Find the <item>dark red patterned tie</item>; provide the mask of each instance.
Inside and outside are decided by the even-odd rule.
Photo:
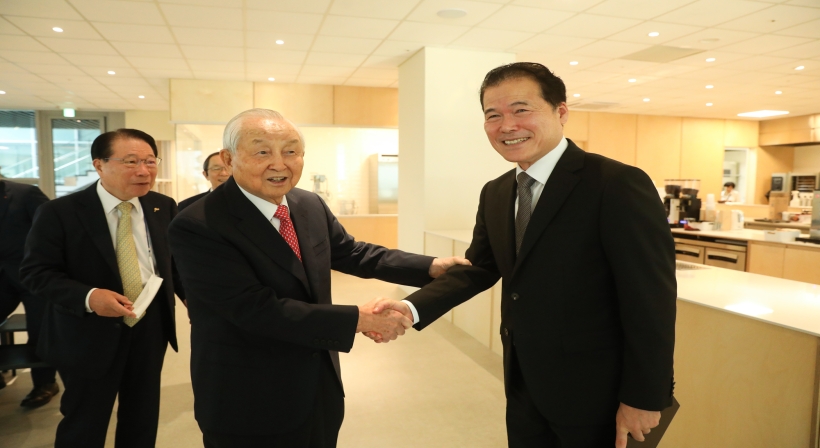
[[[290,218],[288,208],[286,205],[279,205],[274,215],[274,217],[280,220],[279,232],[281,235],[292,249],[299,260],[301,261],[301,255],[297,236]]]

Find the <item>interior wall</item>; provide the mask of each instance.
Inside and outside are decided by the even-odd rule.
[[[816,173],[820,172],[820,145],[814,145],[812,146],[802,146],[794,148],[794,158],[793,171],[801,173]]]
[[[768,204],[764,194],[770,191],[771,179],[772,173],[781,172],[789,172],[794,171],[795,148],[788,146],[762,146],[757,149],[757,182],[756,180],[757,187],[754,197],[754,203],[761,204]]]

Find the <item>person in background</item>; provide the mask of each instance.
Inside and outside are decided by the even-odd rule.
[[[221,157],[219,152],[215,152],[207,156],[203,164],[203,171],[202,173],[206,180],[211,184],[211,188],[207,191],[188,198],[180,202],[177,210],[181,211],[193,203],[204,197],[209,193],[225,182],[231,175],[231,168],[225,164]]]
[[[36,210],[49,199],[38,187],[14,182],[0,177],[0,323],[22,302],[25,309],[28,345],[36,348],[39,338],[45,307],[45,303],[34,296],[20,282],[19,271],[24,249],[24,244],[31,227]],[[60,391],[56,379],[56,370],[52,367],[31,368],[33,389],[21,403],[21,407],[34,408],[47,404]],[[0,387],[5,386],[5,381],[0,374]]]
[[[726,182],[720,198],[719,203],[734,202],[739,202],[740,198],[739,194],[735,189],[735,183],[731,182]]]
[[[259,448],[263,447],[334,448],[344,415],[344,400],[338,352],[350,352],[357,332],[384,330],[387,341],[401,335],[412,323],[398,312],[372,313],[372,302],[361,306],[334,305],[331,299],[331,271],[413,286],[423,286],[455,263],[467,263],[463,258],[436,259],[357,241],[348,234],[318,194],[296,188],[304,167],[304,140],[299,130],[277,111],[251,108],[230,120],[224,130],[222,157],[234,174],[226,183],[185,210],[172,222],[169,233],[172,252],[188,294],[191,325],[191,375],[195,399],[194,410],[206,448]]]
[[[60,408],[64,417],[57,426],[55,448],[103,448],[114,404],[118,401],[115,447],[148,448],[155,447],[160,403],[160,376],[168,343],[177,351],[175,324],[175,294],[185,297],[172,262],[167,233],[169,224],[178,211],[173,199],[152,191],[160,161],[155,141],[150,135],[136,129],[120,129],[102,134],[91,143],[91,158],[100,180],[87,188],[43,204],[38,210],[26,242],[20,273],[22,283],[44,303],[46,310],[38,350],[41,358],[58,368],[65,387]],[[153,298],[145,312],[138,315],[134,312],[134,303],[141,294],[147,299]]]
[[[401,302],[390,302],[390,307],[407,315],[420,331],[454,307],[489,288],[502,278],[501,339],[503,343],[508,441],[511,448],[573,448],[626,447],[629,433],[638,441],[659,423],[660,411],[672,405],[676,301],[675,253],[674,244],[663,206],[649,176],[638,168],[584,151],[562,134],[569,117],[564,82],[541,64],[522,62],[497,67],[487,74],[480,90],[485,132],[494,150],[517,167],[486,184],[481,193],[472,240],[466,256],[473,266],[457,266]]]

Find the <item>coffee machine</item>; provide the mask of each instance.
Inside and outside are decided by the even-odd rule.
[[[820,189],[813,191],[812,204],[812,216],[810,228],[809,238],[799,237],[795,240],[799,241],[820,244]]]
[[[690,222],[699,220],[700,215],[701,203],[701,199],[696,198],[700,188],[700,179],[665,179],[665,189],[666,195],[664,199],[664,204],[669,224],[674,227],[678,227],[682,226],[682,221]]]

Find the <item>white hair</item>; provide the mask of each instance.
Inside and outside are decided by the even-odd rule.
[[[305,146],[305,139],[300,129],[294,124],[280,113],[271,109],[254,108],[242,112],[232,118],[226,125],[223,135],[223,148],[229,150],[232,154],[236,154],[236,152],[244,119],[249,118],[265,118],[278,121],[283,121],[292,125],[299,135],[303,150]]]

